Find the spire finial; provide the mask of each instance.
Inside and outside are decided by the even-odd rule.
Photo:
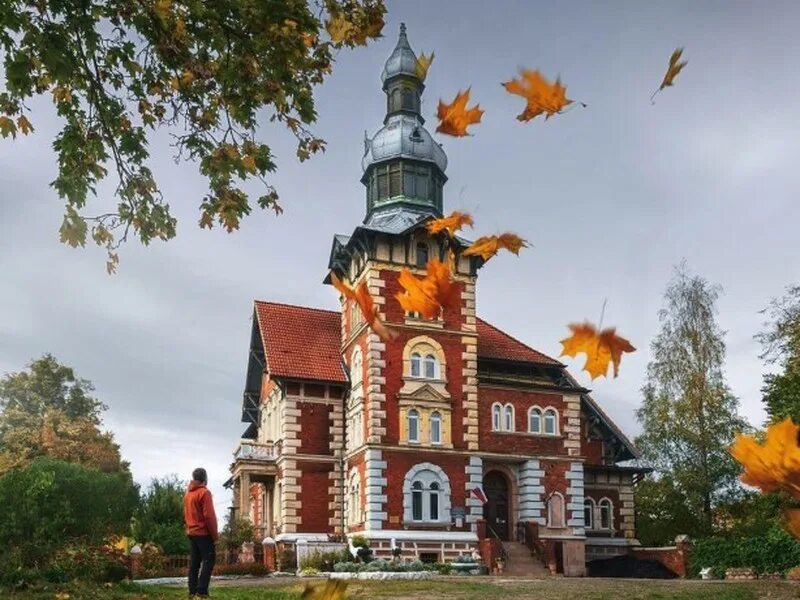
[[[406,35],[406,26],[404,22],[401,22],[400,27],[400,36],[403,37]]]

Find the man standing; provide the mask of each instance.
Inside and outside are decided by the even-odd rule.
[[[204,468],[196,468],[192,474],[192,478],[184,498],[184,519],[191,546],[191,556],[188,579],[189,597],[207,598],[210,579],[215,562],[215,549],[214,544],[219,537],[216,517],[211,493],[207,488],[207,475]]]

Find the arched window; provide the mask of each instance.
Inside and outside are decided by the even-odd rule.
[[[412,520],[417,521],[423,521],[423,485],[421,481],[416,481],[411,485],[412,493],[411,491],[412,499]]]
[[[429,489],[429,517],[431,521],[439,521],[440,492],[440,486],[438,482],[431,482]]]
[[[492,407],[492,431],[501,431],[501,406],[498,404],[494,404]]]
[[[427,266],[429,259],[429,246],[425,243],[421,242],[416,245],[416,266],[419,267],[424,268]]]
[[[542,425],[542,411],[537,408],[533,407],[529,410],[529,414],[528,431],[531,433],[541,433]]]
[[[594,529],[594,501],[590,498],[584,498],[584,527],[587,529]]]
[[[407,419],[408,421],[408,442],[419,442],[419,412],[415,409],[409,410]]]
[[[421,377],[422,369],[422,358],[420,354],[416,352],[411,354],[410,362],[411,366],[410,371],[411,377]]]
[[[608,498],[604,498],[599,502],[599,506],[600,528],[603,529],[609,530],[613,529],[613,506],[611,502]]]
[[[450,484],[447,476],[441,468],[431,463],[420,463],[411,468],[405,476],[403,487],[404,501],[404,522],[441,523],[450,521]]]
[[[511,432],[515,431],[514,420],[514,409],[512,405],[506,404],[504,408],[504,420],[503,427],[505,431]]]
[[[431,444],[441,444],[442,430],[442,420],[441,416],[439,412],[433,412],[430,417],[430,440]]]
[[[550,435],[554,435],[558,434],[557,413],[555,409],[549,408],[544,411],[544,433]]]
[[[349,509],[348,520],[350,524],[355,524],[361,522],[361,503],[359,479],[359,473],[355,470],[351,476],[350,481],[349,500],[348,507]]]
[[[551,495],[547,502],[547,521],[548,527],[557,528],[564,527],[564,501],[563,496],[557,492]]]
[[[438,362],[435,356],[431,354],[429,354],[424,357],[423,362],[425,378],[430,379],[437,379]]]
[[[363,369],[362,354],[360,348],[356,347],[352,355],[350,372],[351,374],[351,382],[353,386],[361,383],[363,375]]]

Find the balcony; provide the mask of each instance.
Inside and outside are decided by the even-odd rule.
[[[274,462],[277,457],[276,449],[272,443],[258,443],[250,441],[242,440],[234,452],[234,461],[242,460],[264,462]]]

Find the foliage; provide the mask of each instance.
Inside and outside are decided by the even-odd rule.
[[[176,476],[159,479],[153,479],[147,490],[142,494],[133,520],[132,529],[133,537],[139,542],[155,544],[166,554],[176,555],[189,553],[189,547],[183,520],[183,504],[184,488]]]
[[[65,582],[77,579],[85,581],[106,582],[118,582],[126,578],[129,574],[125,555],[120,551],[102,547],[76,546],[57,551],[41,572],[42,578],[48,581],[57,582]]]
[[[635,500],[634,504],[636,512],[635,518],[637,539],[646,547],[672,545],[677,535],[685,534],[695,535],[703,530],[703,524],[692,509],[686,496],[677,486],[669,473],[659,477],[651,477],[642,481],[634,488]]]
[[[37,458],[29,466],[11,471],[0,478],[0,504],[3,508],[3,517],[0,521],[0,564],[12,563],[17,571],[28,569],[46,569],[61,550],[68,553],[70,548],[100,548],[111,536],[126,532],[137,501],[138,492],[128,473],[105,473],[76,464],[45,458]]]
[[[378,309],[373,300],[369,292],[366,280],[364,278],[356,288],[352,287],[343,282],[333,271],[331,274],[331,281],[336,290],[340,292],[345,299],[357,304],[366,322],[379,337],[384,341],[388,341],[398,336],[397,332],[387,327],[379,316]]]
[[[718,530],[727,537],[742,538],[749,537],[753,538],[772,528],[781,527],[781,518],[782,498],[777,494],[761,494],[750,491],[744,491],[737,497],[724,500],[717,505],[715,513],[715,523]]]
[[[447,104],[440,100],[438,104],[437,113],[437,118],[441,121],[436,130],[440,133],[458,137],[468,136],[467,128],[471,125],[480,123],[484,111],[480,109],[478,104],[467,110],[467,103],[469,102],[470,90],[468,89],[464,91],[459,91],[451,103]]]
[[[225,525],[220,533],[220,542],[226,546],[238,548],[245,542],[255,542],[255,531],[253,525],[249,519],[245,518],[237,518],[232,521],[229,514]]]
[[[623,352],[632,352],[636,350],[628,340],[617,335],[614,327],[604,329],[600,331],[591,323],[587,322],[582,324],[570,324],[571,336],[560,341],[563,347],[562,355],[574,357],[579,353],[586,353],[586,362],[583,369],[589,373],[592,380],[599,376],[605,376],[608,370],[609,361],[613,364],[614,378],[618,376],[620,362]]]
[[[358,572],[360,565],[356,563],[349,561],[343,561],[335,563],[333,568],[334,572]]]
[[[460,305],[461,298],[459,286],[452,277],[449,265],[434,259],[427,263],[425,278],[417,278],[406,267],[401,270],[397,283],[404,289],[395,296],[404,311],[418,313],[422,318],[429,319],[437,318],[445,307],[455,311]]]
[[[100,415],[107,407],[91,395],[94,389],[88,380],[77,377],[71,368],[61,364],[49,353],[29,363],[27,370],[8,374],[0,380],[0,475],[14,468],[25,466],[38,456],[48,456],[108,472],[127,471],[128,465],[121,460],[118,446],[110,432],[103,432],[99,429]]]
[[[248,563],[241,563],[219,564],[215,565],[214,572],[215,575],[241,575],[264,576],[268,575],[268,570],[262,563],[254,562]]]
[[[408,572],[435,571],[444,574],[448,574],[452,568],[450,563],[431,563],[427,564],[417,560],[412,561],[394,562],[379,558],[367,563],[357,563],[350,561],[337,562],[333,567],[333,572]]]
[[[762,389],[763,401],[771,422],[775,422],[789,418],[800,424],[800,286],[793,286],[788,288],[784,296],[773,300],[763,312],[769,316],[769,320],[765,324],[766,329],[756,336],[764,348],[762,358],[771,363],[776,363],[784,369],[782,373],[765,375]]]
[[[209,3],[186,0],[89,0],[82,2],[48,0],[11,0],[0,7],[0,52],[4,58],[5,90],[0,96],[0,133],[5,137],[32,132],[30,98],[45,95],[52,98],[63,127],[52,144],[58,156],[58,175],[51,184],[67,206],[60,239],[73,246],[84,245],[88,237],[109,250],[109,271],[117,265],[116,247],[132,232],[145,244],[154,239],[170,240],[176,233],[176,222],[149,166],[149,147],[164,130],[172,134],[178,160],[195,160],[209,184],[208,194],[202,199],[200,225],[209,228],[216,222],[232,231],[253,207],[239,180],[255,179],[263,184],[265,193],[255,200],[260,207],[280,211],[277,192],[264,178],[276,168],[270,147],[258,137],[258,124],[266,118],[282,123],[298,139],[297,156],[302,161],[325,147],[306,127],[317,119],[312,89],[332,71],[334,53],[343,46],[354,47],[380,35],[385,10],[382,0],[284,0],[278,1],[218,0]],[[84,213],[88,198],[107,175],[108,164],[116,173],[118,206],[91,217]],[[322,7],[328,12],[328,23],[323,22]],[[326,24],[331,40],[322,39]]]
[[[277,566],[279,571],[288,572],[294,571],[297,569],[296,554],[294,548],[287,546],[280,547],[280,545],[276,555]]]
[[[727,568],[746,567],[755,569],[759,573],[784,572],[800,563],[800,543],[780,528],[774,527],[753,537],[742,537],[718,536],[705,538],[696,542],[691,558],[690,573],[696,577],[702,568],[711,567],[716,576],[721,576]]]
[[[647,368],[647,380],[643,389],[644,401],[636,413],[644,431],[637,441],[646,462],[655,467],[658,473],[670,475],[675,484],[686,497],[690,509],[708,532],[712,529],[714,504],[722,496],[738,488],[736,480],[739,468],[728,451],[736,433],[749,430],[749,425],[738,415],[738,400],[732,395],[725,382],[723,372],[725,353],[724,335],[715,320],[716,302],[721,290],[700,277],[690,275],[685,263],[679,266],[665,293],[666,307],[660,311],[661,330],[651,345],[652,359]],[[684,532],[696,537],[698,532]]]
[[[327,552],[315,551],[311,553],[302,559],[302,568],[314,568],[321,572],[330,572],[334,570],[336,564],[351,561],[352,557],[347,549],[342,549],[344,550]]]
[[[314,567],[303,567],[300,571],[300,575],[307,576],[315,576],[320,574],[323,572],[319,569]]]

